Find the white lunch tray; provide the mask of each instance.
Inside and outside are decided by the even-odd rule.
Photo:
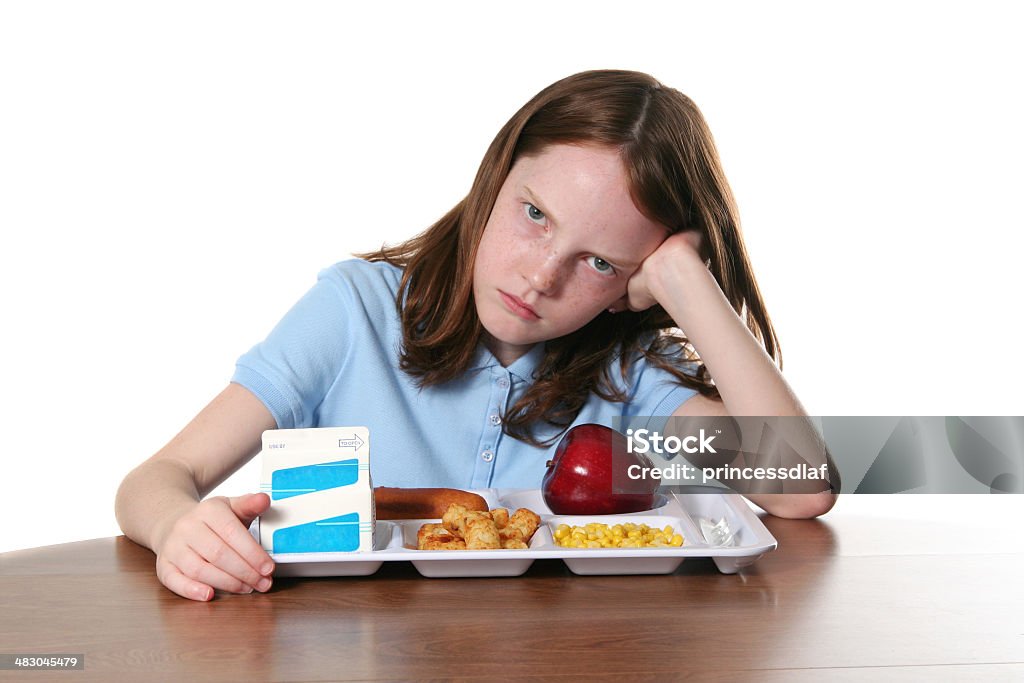
[[[583,575],[668,574],[674,572],[686,558],[711,557],[721,573],[732,574],[777,548],[777,541],[737,493],[701,493],[659,496],[659,506],[652,510],[622,515],[584,516],[561,516],[552,514],[537,489],[488,489],[474,492],[484,497],[490,508],[505,507],[511,511],[525,507],[539,514],[542,522],[526,550],[456,550],[422,551],[415,549],[417,532],[422,524],[441,520],[377,520],[374,549],[370,552],[271,553],[276,565],[275,575],[284,577],[365,576],[375,573],[384,562],[411,561],[420,574],[427,577],[502,577],[523,575],[536,559],[562,559],[573,573]],[[558,524],[581,525],[591,521],[612,524],[630,522],[661,528],[669,524],[685,538],[681,548],[631,548],[571,549],[559,546],[553,541],[552,531]],[[700,529],[700,519],[715,523],[724,518],[733,536],[727,545],[715,545],[706,541]],[[258,541],[257,519],[250,529]]]

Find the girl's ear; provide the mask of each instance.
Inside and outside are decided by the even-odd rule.
[[[629,309],[628,302],[628,293],[622,297],[614,302],[607,310],[608,312],[613,314],[627,310]]]

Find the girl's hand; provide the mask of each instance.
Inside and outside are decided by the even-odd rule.
[[[205,499],[176,520],[154,549],[157,555],[156,567],[159,580],[169,589],[180,596],[199,601],[211,600],[215,589],[237,593],[251,593],[254,589],[264,592],[270,588],[274,564],[269,555],[251,535],[248,528],[252,521],[269,507],[270,499],[266,494],[258,493],[229,498],[221,496]]]
[[[630,278],[627,284],[627,294],[613,305],[612,310],[617,311],[628,309],[634,311],[643,311],[660,302],[652,292],[653,279],[667,270],[687,265],[699,264],[701,268],[705,267],[700,255],[701,233],[691,230],[671,235],[652,253],[646,258]]]

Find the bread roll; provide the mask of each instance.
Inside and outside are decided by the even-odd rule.
[[[409,489],[382,487],[376,487],[374,493],[377,519],[385,520],[408,519],[440,519],[451,504],[459,504],[469,511],[488,511],[488,505],[481,496],[463,490],[444,488],[413,488]]]

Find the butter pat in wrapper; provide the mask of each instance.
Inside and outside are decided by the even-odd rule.
[[[271,506],[259,519],[259,536],[262,547],[271,553],[366,552],[373,550],[375,519],[372,487],[369,468],[369,430],[364,427],[338,427],[265,431],[262,436],[262,464],[261,491],[271,496]]]

